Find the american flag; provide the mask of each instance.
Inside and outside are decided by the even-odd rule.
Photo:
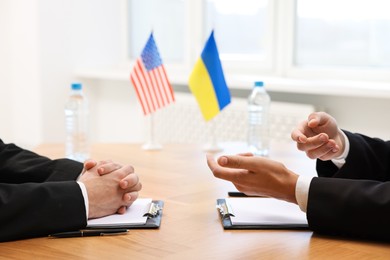
[[[140,56],[136,61],[133,69],[130,74],[130,79],[134,87],[143,110],[145,116],[167,105],[175,100],[173,89],[169,81],[156,44],[152,32]]]

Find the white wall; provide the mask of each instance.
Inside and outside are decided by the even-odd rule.
[[[0,128],[1,138],[8,142],[15,142],[24,146],[31,147],[42,142],[61,142],[64,138],[63,105],[71,82],[75,80],[74,72],[78,67],[91,66],[98,66],[118,63],[124,58],[122,54],[121,27],[121,7],[122,1],[98,0],[2,0],[0,4],[0,87],[0,94],[2,98],[0,105],[0,117],[2,121]]]
[[[121,1],[99,0],[39,0],[39,6],[41,50],[42,83],[43,87],[42,97],[43,101],[43,134],[45,142],[59,142],[63,140],[64,133],[63,106],[69,90],[70,83],[75,80],[74,73],[79,67],[96,67],[118,63],[124,58],[121,54],[122,49],[121,36]],[[95,84],[84,84],[88,95]]]
[[[106,66],[123,62],[125,58],[123,52],[122,1],[100,0],[1,0],[0,6],[0,95],[3,99],[0,103],[0,137],[8,142],[13,142],[30,147],[42,142],[62,142],[64,138],[64,126],[63,105],[71,82],[78,79],[74,77],[79,68]],[[91,101],[92,117],[92,133],[93,141],[106,142],[142,142],[145,135],[145,122],[133,89],[128,80],[106,80],[82,78]],[[320,95],[307,95],[275,92],[271,94],[274,100],[310,103],[327,110],[335,116],[341,126],[352,130],[390,139],[390,121],[386,118],[387,111],[390,111],[390,100],[383,98],[355,98],[344,96]],[[242,91],[238,95],[246,96],[247,92]],[[176,87],[182,90],[186,87]],[[126,73],[130,72],[130,67]]]
[[[42,141],[42,87],[40,77],[41,69],[40,65],[39,32],[39,28],[37,20],[37,1],[12,0],[8,1],[1,1],[0,8],[0,58],[0,80],[1,84],[0,93],[2,100],[0,105],[1,125],[0,124],[1,138],[8,142],[18,141],[22,145],[31,146]]]

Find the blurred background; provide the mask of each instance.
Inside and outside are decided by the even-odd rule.
[[[390,109],[390,2],[386,0],[163,0],[1,0],[0,8],[0,139],[30,148],[41,143],[65,142],[64,105],[72,82],[82,82],[90,104],[91,138],[93,142],[143,142],[145,138],[145,119],[129,79],[129,74],[152,30],[170,80],[176,93],[188,93],[188,78],[210,32],[214,30],[227,83],[234,98],[247,98],[255,80],[264,82],[272,100],[297,104],[307,104],[333,115],[342,128],[390,140],[390,121],[387,115]]]

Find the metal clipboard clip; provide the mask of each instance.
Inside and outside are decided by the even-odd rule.
[[[157,204],[158,203],[153,202],[152,201],[148,212],[143,215],[145,217],[153,218],[159,215],[161,210],[163,209]]]
[[[220,213],[221,214],[223,218],[227,218],[231,216],[235,217],[234,216],[234,214],[232,209],[230,205],[225,201],[223,203],[219,204],[216,205],[216,208],[219,209]]]

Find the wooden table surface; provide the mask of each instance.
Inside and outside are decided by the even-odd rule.
[[[139,144],[97,144],[92,146],[91,157],[95,159],[112,159],[119,162],[133,164],[144,186],[140,196],[163,200],[165,203],[161,227],[155,230],[131,230],[128,235],[105,237],[93,237],[58,239],[47,238],[47,237],[0,243],[0,259],[7,259],[383,259],[390,259],[390,245],[385,243],[319,236],[308,230],[299,231],[285,230],[237,230],[225,231],[222,227],[219,214],[215,207],[217,198],[224,198],[233,186],[229,183],[215,178],[206,165],[205,154],[200,145],[171,144],[165,145],[161,151],[144,151]],[[271,152],[271,158],[280,160],[297,173],[314,174],[314,161],[308,159],[291,145],[273,145]],[[53,158],[63,157],[63,146],[58,144],[46,144],[38,147],[35,151]],[[227,154],[234,150],[228,149]]]

